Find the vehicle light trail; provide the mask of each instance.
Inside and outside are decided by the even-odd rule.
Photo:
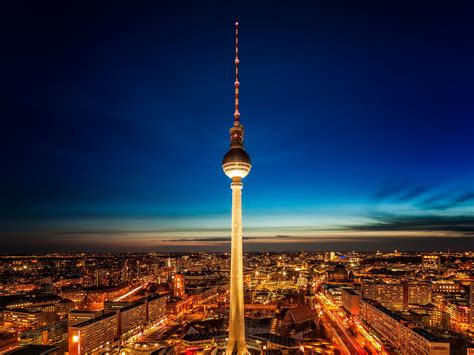
[[[129,296],[133,294],[144,287],[143,285],[135,288],[123,295],[115,299],[114,298],[114,302],[120,301]]]

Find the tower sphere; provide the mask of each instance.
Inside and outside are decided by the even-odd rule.
[[[246,151],[241,147],[231,147],[225,155],[223,159],[222,166],[224,173],[230,178],[238,177],[243,178],[248,175],[251,169],[251,162],[250,157]]]

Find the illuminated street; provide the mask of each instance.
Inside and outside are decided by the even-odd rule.
[[[317,299],[321,309],[319,317],[320,317],[320,321],[328,334],[330,339],[342,353],[350,355],[351,354],[367,354],[363,347],[363,344],[360,344],[357,338],[350,334],[338,313],[338,307],[336,307],[322,295],[317,295]]]

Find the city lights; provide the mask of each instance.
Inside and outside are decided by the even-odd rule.
[[[429,355],[474,354],[474,133],[472,4],[376,2],[262,2],[241,0],[230,2],[87,2],[10,1],[2,10],[2,112],[0,198],[0,355],[316,355]]]

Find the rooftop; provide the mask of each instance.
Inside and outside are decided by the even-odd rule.
[[[422,328],[411,328],[411,330],[417,333],[426,339],[431,342],[446,342],[441,339],[437,337],[433,334],[426,330]]]
[[[23,355],[40,355],[54,353],[59,350],[59,346],[49,345],[29,345],[16,349],[6,353],[6,354]]]
[[[227,337],[228,333],[227,331],[219,331],[217,332],[200,333],[196,333],[186,334],[183,338],[183,340],[189,342],[199,341],[208,340],[216,338]]]
[[[95,318],[85,321],[75,325],[72,325],[71,328],[80,328],[85,327],[96,322],[106,319],[110,317],[116,316],[116,313],[114,312],[109,312],[111,313],[107,313]]]
[[[386,308],[379,303],[373,300],[364,298],[363,300],[384,313],[400,322],[403,321],[407,321],[407,319],[402,316],[401,315]]]
[[[296,339],[279,335],[271,333],[260,333],[262,334],[258,334],[249,336],[249,338],[252,338],[258,340],[262,340],[270,342],[281,346],[288,347],[298,347],[299,345],[298,341]]]

